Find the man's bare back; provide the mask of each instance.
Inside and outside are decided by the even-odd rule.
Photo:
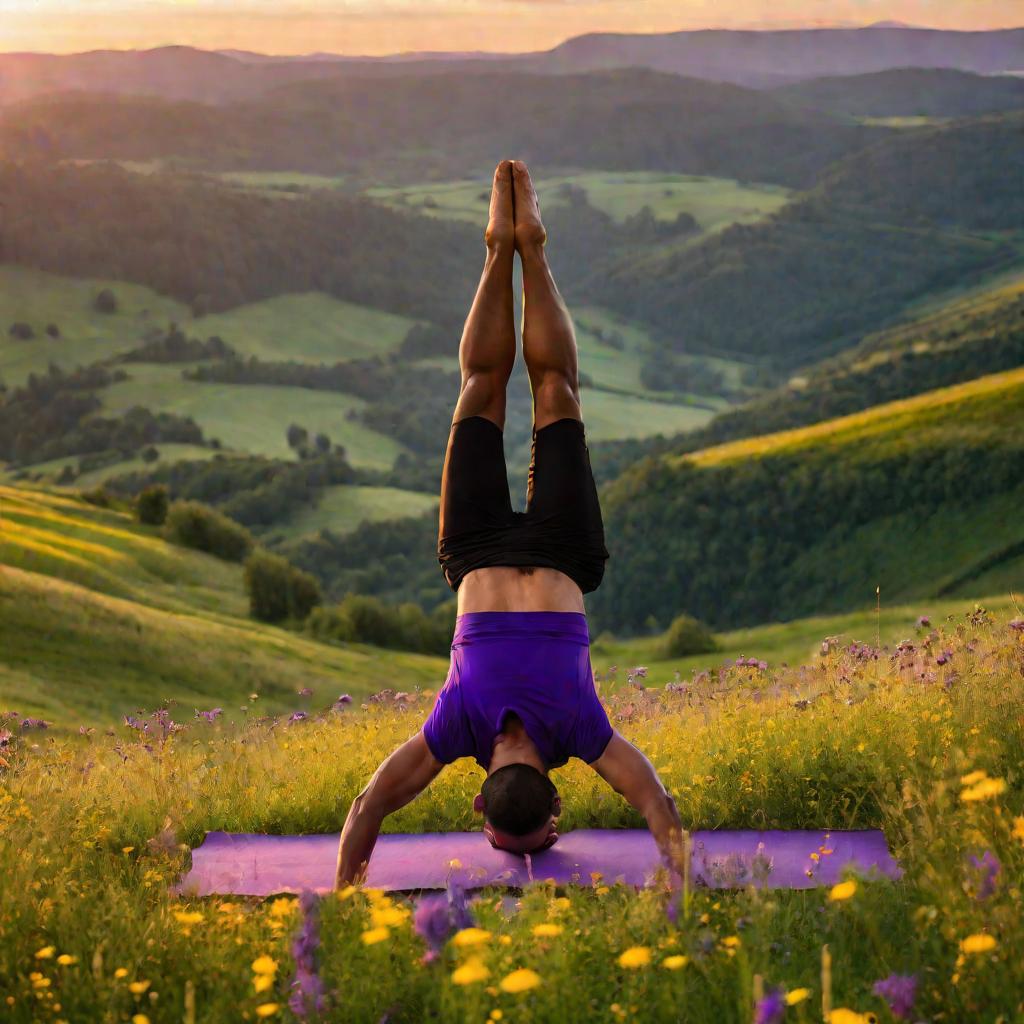
[[[467,574],[458,591],[458,614],[486,611],[553,611],[584,612],[584,598],[579,586],[560,570],[544,567],[523,568],[507,566],[496,566],[477,569]]]

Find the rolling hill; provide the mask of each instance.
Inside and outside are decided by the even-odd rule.
[[[640,463],[606,488],[603,499],[610,560],[604,584],[591,598],[591,614],[605,628],[638,629],[650,618],[663,624],[683,610],[723,627],[864,607],[879,586],[889,602],[984,592],[989,586],[1024,586],[1024,530],[1019,513],[1024,494],[1024,369],[1016,369],[799,429],[742,440],[686,454],[656,456]]]

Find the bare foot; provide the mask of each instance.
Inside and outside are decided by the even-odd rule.
[[[498,165],[495,171],[489,210],[489,220],[485,233],[485,241],[488,247],[492,249],[512,247],[514,243],[513,192],[512,161],[503,160]]]
[[[538,198],[527,167],[523,161],[512,161],[512,172],[514,188],[515,228],[515,245],[522,256],[524,250],[537,249],[543,246],[546,240],[546,231],[542,222]]]

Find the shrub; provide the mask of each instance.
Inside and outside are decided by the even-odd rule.
[[[109,314],[117,313],[118,305],[116,297],[112,290],[105,288],[97,294],[94,302],[94,306],[97,311],[102,313]]]
[[[446,656],[449,652],[454,625],[454,602],[449,602],[428,613],[412,602],[391,606],[372,596],[349,594],[337,605],[316,609],[307,620],[307,630],[319,639],[334,642],[359,642],[387,648]]]
[[[114,496],[102,486],[98,486],[91,489],[80,492],[80,496],[83,501],[100,508],[110,508],[114,503]]]
[[[53,323],[51,323],[46,326],[45,331],[48,336],[55,339],[61,337],[59,326]]]
[[[157,526],[163,525],[167,517],[169,505],[169,498],[167,486],[160,484],[156,484],[147,487],[141,491],[136,500],[136,514],[140,523]]]
[[[141,452],[141,456],[144,463],[149,464],[158,460],[159,458],[159,451],[154,445],[149,445]]]
[[[11,337],[18,340],[32,340],[35,336],[34,330],[30,324],[23,322],[16,322],[11,324],[8,332]]]
[[[667,657],[679,657],[715,651],[718,645],[710,629],[703,623],[689,615],[681,614],[673,620],[665,634],[662,643],[662,654]]]
[[[312,575],[297,568],[281,557],[258,547],[245,562],[245,584],[250,600],[250,614],[257,619],[269,622],[280,622],[288,619],[299,620],[306,619],[322,599],[318,582]]]
[[[175,501],[169,508],[164,526],[165,536],[171,541],[209,553],[228,561],[242,561],[255,546],[254,537],[245,527],[210,507],[196,501]]]

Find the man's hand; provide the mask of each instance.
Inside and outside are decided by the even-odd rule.
[[[670,866],[675,867],[679,853],[682,828],[673,798],[665,789],[650,761],[636,748],[615,731],[602,756],[590,765],[637,810],[643,815],[663,857]]]
[[[392,752],[379,767],[367,786],[353,801],[341,835],[335,885],[339,888],[363,879],[382,823],[385,817],[408,803],[427,787],[444,767],[432,754],[421,731]]]

